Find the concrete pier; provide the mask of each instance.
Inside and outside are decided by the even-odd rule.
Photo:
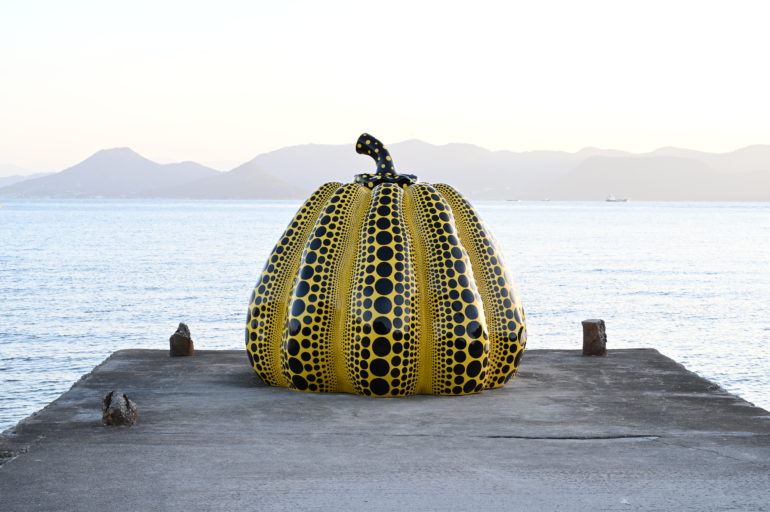
[[[612,350],[606,358],[584,358],[579,351],[531,350],[525,356],[520,375],[502,389],[471,396],[374,399],[342,394],[311,394],[264,386],[250,369],[244,351],[196,351],[196,357],[171,358],[166,350],[129,350],[117,352],[58,399],[0,439],[0,451],[16,456],[0,467],[0,511],[50,511],[159,510],[170,511],[301,510],[770,510],[770,415],[693,374],[653,349]],[[131,427],[101,426],[101,398],[112,389],[121,389],[135,401],[140,411],[138,425]]]

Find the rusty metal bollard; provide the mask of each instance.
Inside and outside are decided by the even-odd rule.
[[[582,354],[589,356],[603,356],[607,354],[606,344],[607,340],[604,320],[598,319],[589,319],[582,321],[583,333],[583,347]]]

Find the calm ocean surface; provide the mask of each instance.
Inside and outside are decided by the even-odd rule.
[[[168,349],[168,338],[181,320],[188,324],[198,349],[242,349],[246,305],[266,256],[300,203],[276,201],[211,201],[27,200],[4,201],[0,213],[0,431],[49,403],[115,350],[138,347]],[[582,347],[581,319],[602,318],[607,322],[608,348],[652,347],[753,403],[770,410],[770,204],[482,202],[476,206],[500,241],[519,286],[528,315],[529,349]]]

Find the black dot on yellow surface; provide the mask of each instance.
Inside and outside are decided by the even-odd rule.
[[[387,338],[381,337],[375,339],[372,348],[375,354],[379,356],[386,356],[390,353],[391,347],[390,341]]]
[[[482,326],[475,320],[468,323],[466,330],[469,336],[473,338],[481,338],[483,333]]]
[[[386,316],[382,316],[374,319],[372,324],[375,332],[382,335],[390,333],[391,326],[391,322]]]
[[[390,370],[389,363],[384,359],[374,359],[370,365],[370,369],[373,374],[377,376],[384,376],[388,374]]]
[[[390,387],[386,380],[380,378],[376,378],[371,381],[369,386],[371,390],[374,394],[381,395],[385,395],[390,391]]]
[[[377,274],[381,277],[387,277],[391,275],[393,268],[391,264],[387,262],[382,262],[377,265],[376,270]]]
[[[301,300],[295,300],[292,306],[291,313],[296,316],[299,316],[304,312],[305,306],[304,302]]]
[[[377,258],[384,261],[390,260],[393,256],[393,251],[390,247],[386,246],[381,246],[377,251]]]
[[[294,375],[292,378],[292,382],[295,387],[300,390],[305,390],[308,386],[308,382],[302,377],[298,375]]]
[[[468,349],[470,355],[475,358],[479,358],[483,354],[484,348],[483,344],[480,340],[476,340],[471,342]]]
[[[375,284],[375,288],[378,293],[384,295],[388,295],[393,289],[393,282],[386,278],[382,278],[377,280]]]
[[[467,365],[467,373],[469,377],[476,377],[481,371],[481,363],[478,361],[473,361]]]
[[[392,304],[390,300],[386,297],[379,297],[374,303],[374,307],[377,312],[382,314],[386,314],[390,312],[392,308]]]

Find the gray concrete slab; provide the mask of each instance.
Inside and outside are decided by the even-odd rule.
[[[117,352],[50,405],[6,434],[0,445],[6,452],[23,452],[0,467],[0,511],[215,510],[770,510],[770,414],[725,392],[651,349],[611,351],[607,358],[582,357],[578,351],[531,350],[527,353],[520,376],[505,388],[471,396],[374,399],[342,394],[311,394],[264,386],[248,367],[245,353],[238,351],[199,351],[195,357],[170,358],[164,350],[129,350]],[[101,427],[101,397],[112,388],[126,392],[140,407],[139,425],[132,427]]]

